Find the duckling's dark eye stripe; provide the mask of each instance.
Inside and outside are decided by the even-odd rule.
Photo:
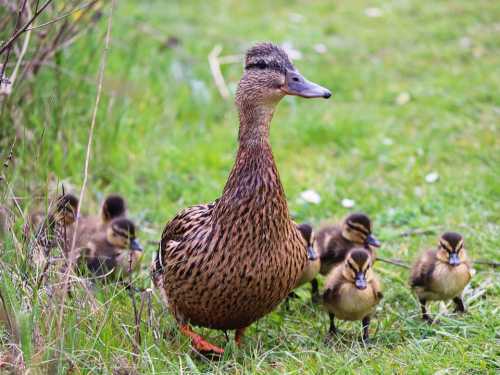
[[[359,224],[348,222],[347,225],[350,228],[354,230],[356,230],[363,233],[363,234],[368,235],[370,232],[363,226]]]
[[[355,272],[358,272],[358,268],[357,270],[354,266],[350,261],[349,259],[347,262],[347,263],[350,268]]]
[[[440,244],[443,248],[449,252],[453,250],[452,249],[448,242],[442,240],[441,239]]]
[[[123,230],[120,228],[115,227],[113,228],[115,232],[115,233],[123,237],[129,238],[127,237],[129,237],[129,233],[128,232]]]

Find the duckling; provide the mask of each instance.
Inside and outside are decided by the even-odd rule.
[[[136,237],[136,228],[133,222],[126,218],[118,218],[111,221],[108,226],[100,231],[89,241],[87,245],[79,250],[79,262],[84,263],[93,274],[97,276],[106,276],[105,280],[117,279],[121,280],[139,268],[143,253],[143,249]]]
[[[78,227],[76,238],[75,248],[79,248],[85,246],[92,238],[95,234],[106,229],[110,222],[114,219],[124,217],[126,216],[126,204],[125,200],[122,196],[115,194],[107,196],[102,204],[100,216],[84,216],[79,218]],[[76,226],[72,226],[69,234],[72,236]],[[67,254],[71,245],[72,244],[68,243],[69,246],[64,249]]]
[[[302,285],[313,280],[319,272],[320,268],[320,261],[318,255],[313,246],[314,235],[312,225],[305,223],[297,226],[297,228],[300,232],[306,242],[308,259],[308,263],[304,269],[301,277],[297,283],[295,289]]]
[[[321,275],[325,275],[329,274],[331,270],[345,260],[347,253],[355,247],[363,247],[373,255],[373,248],[380,247],[380,243],[372,233],[372,227],[370,218],[365,213],[353,213],[346,217],[340,225],[332,225],[326,226],[319,230],[315,235],[314,242],[314,246],[320,258],[320,271]],[[315,278],[311,280],[313,302],[319,300],[319,295],[318,280]]]
[[[341,266],[334,268],[327,278],[325,291],[323,295],[323,301],[326,308],[329,313],[330,321],[329,333],[333,335],[337,333],[334,321],[335,317],[342,320],[362,320],[363,334],[363,340],[367,341],[369,337],[369,327],[371,316],[376,306],[383,297],[378,279],[374,273],[372,267],[373,258],[369,251],[364,248],[357,247],[351,250],[348,254],[344,262]]]
[[[421,306],[422,318],[429,323],[433,323],[431,317],[428,313],[426,307],[427,301],[446,300],[452,299],[456,306],[455,312],[465,312],[465,307],[461,295],[465,287],[469,282],[471,278],[471,264],[464,246],[464,239],[459,233],[451,232],[446,232],[440,237],[437,249],[427,251],[421,255],[412,267],[410,282],[412,288],[419,300]]]
[[[212,203],[193,206],[182,210],[166,225],[162,235],[153,272],[154,283],[162,288],[170,309],[179,324],[181,332],[190,337],[192,344],[198,351],[221,354],[224,350],[208,342],[193,331],[190,324],[222,330],[236,330],[235,341],[241,344],[244,331],[250,325],[276,308],[296,285],[308,260],[303,238],[291,218],[269,141],[270,123],[278,103],[286,94],[310,98],[327,98],[332,95],[327,89],[308,81],[295,69],[285,51],[271,43],[260,43],[248,50],[245,59],[245,70],[236,93],[236,102],[239,112],[239,145],[235,163],[220,198]]]
[[[301,277],[297,283],[294,289],[296,289],[302,285],[310,281],[315,278],[319,271],[320,267],[320,263],[319,258],[317,254],[312,245],[313,241],[313,227],[309,224],[306,223],[298,225],[297,224],[297,228],[306,242],[308,261],[302,273]],[[296,293],[292,291],[285,302],[287,311],[289,307],[289,299],[298,297]]]
[[[65,194],[57,198],[54,207],[44,219],[40,221],[35,233],[34,246],[42,250],[44,257],[48,256],[51,250],[56,247],[63,249],[69,241],[67,240],[70,238],[68,234],[69,227],[75,222],[79,201],[73,194]]]

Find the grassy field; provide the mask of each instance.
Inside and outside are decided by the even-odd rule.
[[[374,219],[374,231],[383,243],[379,255],[411,262],[420,250],[434,246],[440,233],[449,229],[463,233],[471,258],[499,261],[500,218],[500,8],[495,1],[371,1],[270,1],[156,2],[120,1],[113,16],[112,34],[89,168],[89,179],[83,204],[84,212],[96,212],[105,193],[118,192],[127,198],[131,217],[138,223],[146,255],[135,285],[149,287],[148,267],[164,224],[181,208],[219,197],[235,157],[238,121],[232,100],[223,101],[211,76],[207,56],[216,44],[223,47],[222,55],[241,55],[254,41],[288,42],[303,55],[294,63],[306,77],[331,89],[334,95],[329,101],[286,98],[278,107],[271,130],[271,142],[292,213],[297,221],[319,224],[340,219],[352,210],[364,211]],[[290,311],[280,308],[249,328],[245,347],[237,350],[222,332],[200,330],[228,350],[220,361],[205,361],[194,354],[155,295],[149,310],[146,294],[133,296],[142,314],[139,345],[134,345],[137,331],[129,292],[118,286],[98,286],[93,296],[77,288],[66,302],[60,336],[57,325],[59,306],[49,292],[58,286],[37,290],[20,241],[24,215],[35,206],[44,206],[47,195],[62,183],[78,192],[82,182],[85,151],[97,87],[97,75],[110,7],[105,3],[100,25],[58,56],[58,70],[45,66],[35,81],[27,82],[31,96],[17,99],[16,118],[3,111],[0,120],[0,157],[6,159],[15,134],[14,156],[0,183],[0,202],[16,213],[12,233],[4,233],[0,246],[0,289],[16,322],[14,332],[26,365],[36,373],[217,373],[342,373],[491,374],[499,372],[500,290],[497,270],[481,265],[466,292],[468,314],[458,317],[438,304],[432,305],[432,312],[440,315],[440,323],[430,327],[420,320],[418,305],[408,288],[408,270],[378,262],[375,267],[384,284],[384,297],[371,326],[372,344],[365,348],[359,341],[360,323],[341,323],[342,338],[325,344],[328,317],[321,307],[310,304],[307,286],[299,290],[300,299],[292,301]],[[241,62],[221,66],[231,92],[243,71]],[[13,334],[0,323],[0,351],[7,353]],[[301,191],[313,189],[322,197],[319,205],[300,200]],[[354,208],[343,208],[342,199],[355,200]],[[401,237],[406,231],[417,231],[417,235]],[[18,197],[19,209],[13,205],[12,196]],[[435,173],[438,181],[426,182]]]

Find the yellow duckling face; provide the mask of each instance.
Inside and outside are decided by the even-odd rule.
[[[342,233],[343,237],[349,240],[366,248],[373,247],[380,247],[380,243],[372,233],[371,222],[368,216],[362,213],[355,213],[350,215],[344,220],[342,229]]]
[[[54,215],[55,221],[61,223],[65,225],[70,225],[76,221],[76,215],[78,207],[78,199],[74,195],[70,194],[66,194],[60,197],[59,197],[57,201]]]
[[[454,232],[446,232],[440,237],[438,249],[436,256],[439,261],[453,267],[459,266],[461,264],[466,260],[466,256],[464,246],[464,241],[463,237],[459,234]]]
[[[143,251],[142,247],[136,237],[135,226],[131,220],[124,218],[112,220],[111,224],[107,230],[107,238],[108,242],[114,246],[119,249],[128,249],[134,251]]]
[[[348,255],[344,264],[344,268],[342,273],[345,279],[350,282],[354,284],[356,288],[361,290],[366,289],[367,285],[373,278],[373,273],[371,268],[372,264],[371,257],[369,253],[365,249],[361,248],[354,248]]]
[[[328,98],[332,95],[329,90],[305,79],[294,67],[285,51],[276,45],[269,43],[261,43],[254,46],[247,51],[245,62],[245,72],[240,82],[236,96],[236,102],[240,105],[244,101],[260,104],[275,104],[286,95],[294,95],[309,98]]]

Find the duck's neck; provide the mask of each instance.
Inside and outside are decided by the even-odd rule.
[[[234,210],[250,212],[262,211],[263,207],[273,205],[274,209],[273,214],[280,218],[288,217],[288,210],[285,197],[269,141],[269,129],[274,110],[274,105],[260,105],[256,106],[246,105],[239,105],[240,126],[239,131],[239,146],[235,162],[223,192],[219,205],[222,210]]]

